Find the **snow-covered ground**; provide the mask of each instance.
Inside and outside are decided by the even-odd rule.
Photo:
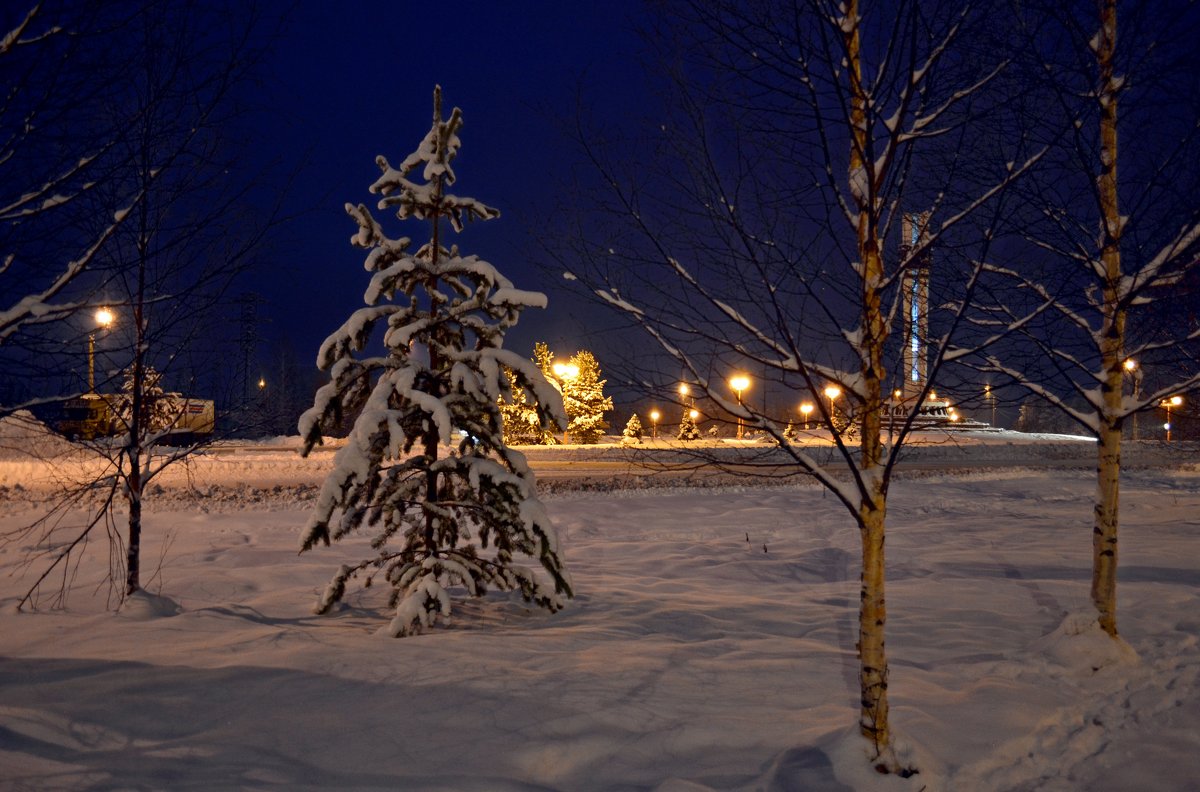
[[[410,639],[380,638],[384,591],[354,591],[345,610],[317,618],[310,607],[336,567],[363,549],[336,545],[297,557],[298,534],[330,454],[303,460],[281,453],[230,452],[199,463],[150,502],[143,555],[150,592],[115,615],[105,609],[106,546],[91,544],[66,609],[16,614],[12,606],[30,580],[19,564],[28,547],[0,546],[0,789],[756,790],[1194,790],[1200,773],[1200,475],[1194,463],[1130,471],[1123,488],[1120,625],[1133,654],[1123,654],[1087,626],[1092,480],[1084,470],[924,473],[896,483],[889,508],[889,641],[892,720],[922,771],[909,780],[874,775],[864,766],[855,735],[858,535],[836,501],[811,485],[558,492],[547,496],[579,594],[563,612],[550,616],[503,594],[456,605],[453,624]],[[29,461],[10,451],[0,458],[0,530],[11,531],[36,517],[47,476],[71,463]],[[990,445],[960,438],[954,445],[965,466]]]

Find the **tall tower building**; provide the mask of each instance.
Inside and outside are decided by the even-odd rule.
[[[901,280],[903,306],[903,397],[906,402],[917,397],[925,386],[927,377],[928,292],[931,257],[929,242],[929,212],[903,214],[901,220],[900,262],[904,268]]]

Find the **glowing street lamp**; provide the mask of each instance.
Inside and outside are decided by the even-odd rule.
[[[985,384],[984,395],[986,401],[990,403],[991,411],[991,420],[990,425],[994,427],[996,426],[996,398],[991,388],[990,383]]]
[[[1166,433],[1166,442],[1171,442],[1171,412],[1172,408],[1176,408],[1182,405],[1183,399],[1181,396],[1177,395],[1161,400],[1160,405],[1166,409],[1166,421],[1163,427]]]
[[[1142,381],[1143,373],[1139,366],[1138,362],[1132,358],[1127,358],[1123,363],[1123,368],[1125,372],[1132,380],[1132,393],[1135,403],[1140,397],[1140,390]],[[1132,414],[1131,439],[1136,441],[1139,437],[1138,424],[1138,414],[1136,411]]]
[[[559,380],[564,382],[575,379],[579,374],[579,369],[577,365],[569,363],[555,363],[552,367],[552,371]]]
[[[737,439],[742,439],[744,430],[743,425],[743,420],[740,409],[743,405],[742,394],[750,385],[750,381],[748,377],[744,375],[736,375],[729,380],[729,385],[735,392],[739,408],[737,431]]]
[[[681,382],[678,388],[678,390],[680,397],[680,404],[684,407],[685,411],[689,408],[694,406],[694,402],[690,397],[690,386],[685,382]]]
[[[803,426],[804,430],[808,430],[809,426],[809,418],[814,409],[814,405],[809,402],[805,402],[800,405],[799,410],[803,417],[804,424]]]
[[[561,391],[565,391],[566,383],[578,377],[579,373],[579,369],[577,365],[570,363],[554,363],[552,367],[552,372],[559,381]],[[563,445],[569,444],[569,430],[564,428],[563,439]]]
[[[88,343],[88,389],[89,393],[95,393],[94,372],[95,344],[95,331],[89,332]],[[101,307],[96,313],[94,317],[98,326],[105,329],[109,328],[115,320],[115,315],[108,307]]]
[[[831,429],[832,430],[835,411],[834,401],[841,395],[841,389],[836,385],[829,385],[824,390],[824,395],[829,399],[829,417]]]
[[[657,438],[657,425],[661,417],[661,413],[657,409],[653,409],[650,413],[649,416],[652,422],[652,440]]]

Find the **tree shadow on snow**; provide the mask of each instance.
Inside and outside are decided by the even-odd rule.
[[[530,792],[547,788],[505,776],[499,762],[477,774],[461,775],[423,764],[414,754],[429,746],[405,741],[420,729],[421,716],[461,701],[466,694],[441,687],[412,690],[399,685],[373,684],[300,671],[242,666],[208,669],[95,660],[0,658],[0,760],[6,766],[4,783],[16,788],[131,789],[204,790],[222,788],[496,790]],[[458,765],[459,772],[471,773],[471,767]]]
[[[776,758],[766,774],[767,784],[765,788],[768,792],[812,792],[816,790],[823,792],[854,792],[853,788],[838,781],[834,773],[832,764],[828,756],[819,748],[809,746],[794,748],[784,752]]]

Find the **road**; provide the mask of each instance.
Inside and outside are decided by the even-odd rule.
[[[663,481],[714,484],[761,483],[763,479],[792,482],[806,477],[795,464],[788,464],[777,451],[761,446],[697,448],[680,450],[679,446],[631,449],[611,446],[532,448],[521,448],[541,483],[579,484],[583,480],[645,486]],[[1056,443],[916,445],[906,448],[897,469],[898,475],[962,471],[993,471],[1007,469],[1055,470],[1090,470],[1095,466],[1094,447],[1088,440]],[[1125,453],[1126,467],[1166,467],[1200,461],[1200,452],[1194,447],[1141,444]],[[248,444],[225,444],[207,451],[221,458],[245,460],[260,459],[268,465],[297,457],[295,447]],[[808,448],[838,476],[845,468],[829,446]],[[319,447],[307,462],[324,464],[336,448]]]

